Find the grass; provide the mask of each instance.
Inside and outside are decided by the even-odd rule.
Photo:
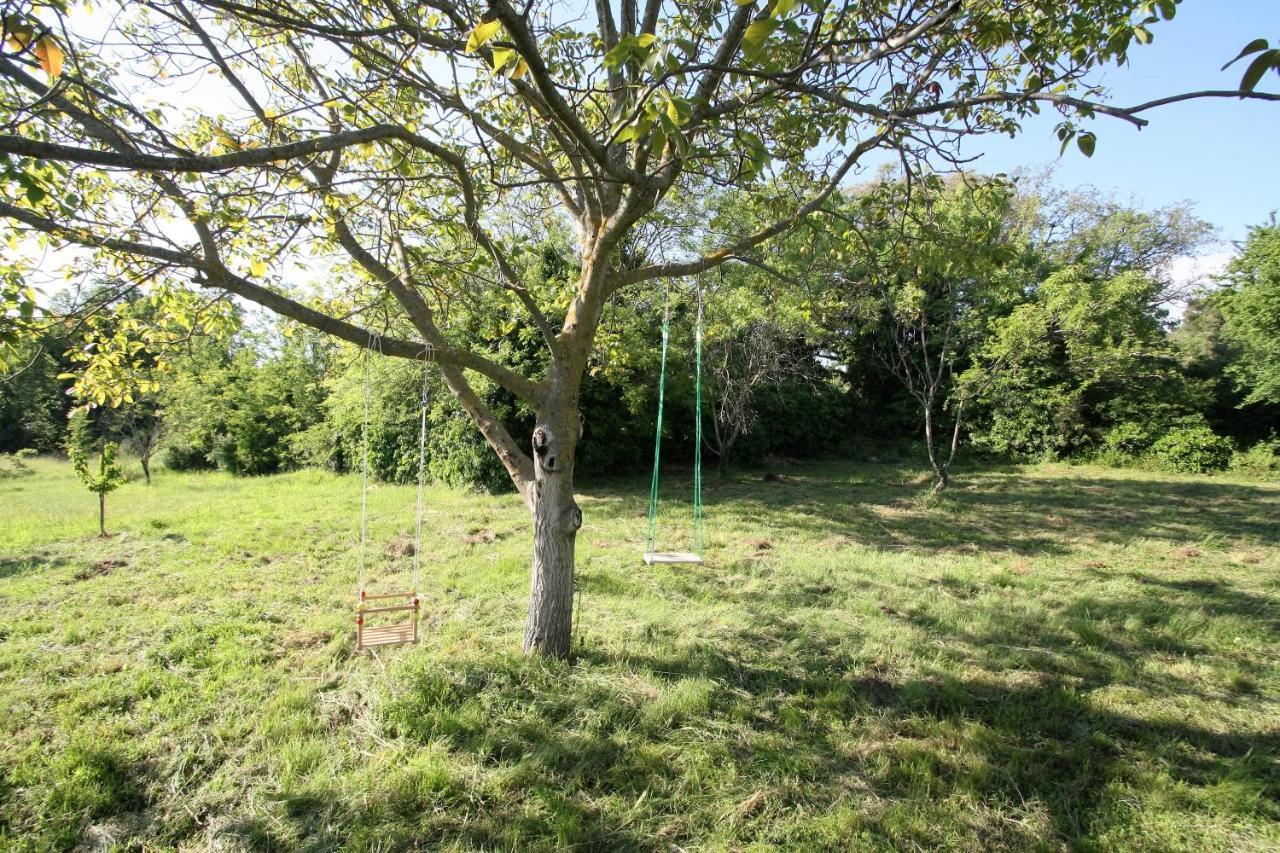
[[[259,479],[160,472],[151,488],[132,482],[108,499],[109,539],[93,538],[95,503],[64,464],[40,459],[33,476],[0,483],[0,849],[298,850],[495,849],[923,849],[1271,850],[1280,844],[1280,487],[1241,481],[1050,466],[962,472],[953,491],[929,501],[918,472],[887,465],[830,464],[787,471],[778,483],[747,474],[709,486],[709,561],[703,566],[643,568],[644,484],[616,483],[583,494],[577,655],[565,664],[527,660],[517,653],[527,592],[528,523],[512,498],[429,492],[422,643],[368,657],[353,654],[351,601],[355,580],[357,482],[312,471]],[[408,578],[403,535],[412,528],[413,490],[381,485],[371,494],[372,586],[394,588]],[[679,477],[671,476],[667,547],[679,547]]]

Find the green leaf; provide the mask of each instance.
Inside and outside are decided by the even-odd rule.
[[[769,36],[780,27],[780,22],[773,19],[763,19],[756,21],[749,25],[743,37],[742,43],[744,56],[752,61],[756,61],[763,53],[764,45]]]
[[[1134,28],[1134,36],[1140,44],[1148,44],[1152,42],[1153,37],[1150,31],[1145,28],[1145,26],[1139,25]]]
[[[251,262],[250,268],[251,274],[255,277],[261,277],[267,273],[267,267],[266,263],[258,259],[256,259]]]
[[[632,51],[633,43],[630,39],[624,38],[616,45],[605,54],[604,61],[605,68],[614,69],[623,64],[630,58]]]
[[[668,99],[666,110],[667,115],[676,126],[682,125],[689,121],[692,113],[692,108],[688,101],[677,97],[672,97]]]
[[[753,4],[755,0],[736,0],[736,5],[739,7],[751,5]]]
[[[780,19],[786,16],[796,5],[799,0],[776,0],[771,14],[773,18]]]
[[[1171,20],[1175,17],[1177,7],[1175,0],[1158,0],[1157,4],[1164,19]]]
[[[635,41],[638,46],[642,48],[649,48],[656,40],[656,36],[651,33],[644,33],[635,37]]]
[[[1090,158],[1093,156],[1096,146],[1096,137],[1094,133],[1085,131],[1078,136],[1076,141],[1079,149],[1085,156]]]
[[[1280,71],[1280,49],[1272,49],[1261,54],[1250,64],[1242,78],[1240,85],[1240,89],[1247,92],[1252,92],[1267,70],[1275,67]]]
[[[1224,70],[1247,55],[1268,49],[1269,43],[1267,39],[1259,38],[1246,45],[1237,56],[1227,63],[1223,65],[1221,70]]]
[[[465,53],[469,54],[475,52],[495,35],[496,35],[502,24],[496,20],[479,23],[470,33],[464,49]]]

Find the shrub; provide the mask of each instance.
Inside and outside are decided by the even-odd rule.
[[[1231,466],[1233,470],[1246,475],[1263,479],[1280,479],[1280,438],[1274,437],[1258,442],[1247,450],[1236,453],[1232,459]]]
[[[418,467],[422,367],[413,363],[379,359],[370,364],[370,404],[368,430],[369,471],[374,479],[409,485],[417,481]],[[512,484],[502,465],[463,410],[446,389],[437,371],[429,373],[426,461],[428,479],[461,488],[468,487],[491,493],[512,490]],[[360,471],[364,422],[364,375],[362,362],[355,362],[351,367],[327,381],[321,421],[295,437],[294,453],[310,463],[341,473]],[[528,434],[501,392],[489,389],[480,393],[493,413],[519,433]]]
[[[1130,421],[1118,424],[1108,431],[1104,440],[1105,450],[1108,454],[1123,457],[1133,458],[1143,455],[1151,446],[1156,438],[1153,428],[1148,425]]]
[[[37,454],[34,448],[24,448],[12,453],[0,453],[0,479],[7,479],[30,475],[34,473],[33,469],[26,462]]]
[[[1151,450],[1152,455],[1161,466],[1170,470],[1188,473],[1201,473],[1226,469],[1231,461],[1234,448],[1231,441],[1212,432],[1208,427],[1201,426],[1175,427],[1153,443]]]
[[[174,471],[208,470],[214,467],[207,450],[203,448],[187,444],[175,444],[165,448],[164,461],[167,468]]]

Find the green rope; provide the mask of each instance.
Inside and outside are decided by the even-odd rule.
[[[703,439],[703,430],[701,410],[702,395],[701,389],[703,314],[703,300],[701,286],[699,285],[697,295],[697,311],[695,345],[695,443],[694,466],[694,488],[692,530],[692,551],[700,557],[703,553],[705,538],[705,524],[702,500],[702,474],[701,455]]]
[[[695,434],[692,531],[692,551],[701,557],[705,544],[705,522],[702,498],[702,476],[701,453],[703,438],[701,407],[702,398],[701,387],[703,305],[701,288],[698,292],[697,319],[695,342]],[[670,335],[670,315],[669,292],[664,294],[664,309],[658,407],[655,431],[654,462],[649,500],[646,552],[656,551],[659,496],[660,455],[665,398],[666,368]]]
[[[654,452],[654,461],[648,511],[648,530],[646,542],[646,552],[654,552],[656,543],[660,456],[665,390],[666,365],[669,341],[670,320],[669,293],[664,293],[664,314],[662,330],[662,346],[658,406]]]

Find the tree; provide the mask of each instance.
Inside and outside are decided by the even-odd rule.
[[[382,355],[431,361],[505,467],[531,512],[534,545],[525,650],[556,656],[569,652],[576,533],[583,522],[572,487],[581,425],[580,390],[604,312],[621,294],[752,255],[817,211],[872,152],[886,151],[912,165],[930,156],[954,159],[957,140],[977,133],[1016,131],[1020,118],[1046,107],[1063,112],[1058,136],[1091,153],[1095,137],[1078,122],[1099,115],[1144,125],[1143,112],[1173,100],[1242,93],[1190,93],[1126,108],[1109,105],[1089,79],[1100,65],[1124,61],[1131,43],[1151,40],[1150,25],[1175,13],[1176,1],[1092,0],[913,0],[800,4],[791,1],[699,3],[599,2],[583,17],[552,3],[306,0],[288,5],[263,0],[130,3],[102,32],[58,3],[34,8],[18,0],[4,21],[19,46],[0,55],[0,120],[17,131],[0,136],[2,180],[14,187],[0,203],[0,218],[61,245],[83,246],[133,282],[156,282],[176,324],[194,325],[233,296]],[[753,185],[772,164],[806,191],[767,198],[768,220],[708,237],[714,249],[696,256],[666,250],[672,231],[710,229],[703,218],[672,216],[673,200],[713,185]],[[575,233],[573,278],[540,283],[528,275],[533,248],[568,224]],[[528,453],[475,391],[476,374],[502,387],[536,414]],[[509,323],[530,330],[543,346],[537,369],[513,370],[490,345]],[[147,102],[195,78],[216,91],[212,109],[191,114]],[[93,399],[121,394],[119,369],[93,373],[80,389]],[[317,273],[331,285],[315,293]]]
[[[1033,298],[999,321],[985,348],[987,358],[1007,358],[1007,365],[983,396],[989,422],[986,441],[996,450],[1020,456],[1067,455],[1095,444],[1110,427],[1129,422],[1140,422],[1148,440],[1154,440],[1163,430],[1203,406],[1186,382],[1162,324],[1162,314],[1151,308],[1161,285],[1158,279],[1133,269],[1114,276],[1100,275],[1087,266],[1071,266],[1055,271],[1037,285]]]
[[[1229,265],[1226,278],[1229,288],[1214,297],[1222,313],[1224,334],[1238,349],[1238,355],[1226,368],[1240,389],[1248,393],[1242,403],[1280,403],[1280,226],[1273,218],[1269,224],[1252,228],[1239,254]]]
[[[74,471],[90,491],[98,495],[100,536],[106,537],[105,518],[106,495],[125,483],[126,479],[117,462],[118,445],[113,441],[99,442],[94,434],[93,423],[86,409],[79,409],[72,415],[68,449]],[[96,470],[90,469],[90,458],[96,450],[98,456]]]
[[[931,174],[917,185],[904,181],[886,181],[855,199],[843,233],[856,239],[837,254],[852,258],[841,271],[853,317],[869,329],[865,336],[881,368],[899,382],[916,404],[936,491],[947,487],[964,428],[966,408],[978,393],[994,381],[1009,357],[979,358],[992,325],[1022,293],[1024,282],[1018,251],[1005,242],[1013,188],[1001,180],[979,180],[962,175],[948,182]],[[880,221],[883,226],[870,231],[855,226],[865,221]]]
[[[797,336],[766,320],[759,320],[708,342],[706,359],[707,389],[712,411],[712,428],[708,443],[717,456],[718,473],[722,476],[727,472],[734,445],[755,427],[758,417],[756,397],[766,387],[794,379],[803,380],[813,372],[813,356],[798,340]]]
[[[129,447],[137,456],[147,485],[151,485],[151,461],[164,438],[166,430],[166,422],[158,403],[154,398],[138,401],[124,408],[119,417],[119,429],[123,434]]]
[[[978,401],[984,443],[996,450],[1024,457],[1069,455],[1096,445],[1109,430],[1123,423],[1139,425],[1148,442],[1199,405],[1201,390],[1181,373],[1167,338],[1167,304],[1185,296],[1169,273],[1174,258],[1194,253],[1213,230],[1181,204],[1150,211],[1103,195],[1090,188],[1060,190],[1034,179],[1020,182],[1009,239],[1022,245],[1030,276],[1024,303],[997,321],[997,328],[984,347],[984,358],[1003,359],[1006,368]]]

